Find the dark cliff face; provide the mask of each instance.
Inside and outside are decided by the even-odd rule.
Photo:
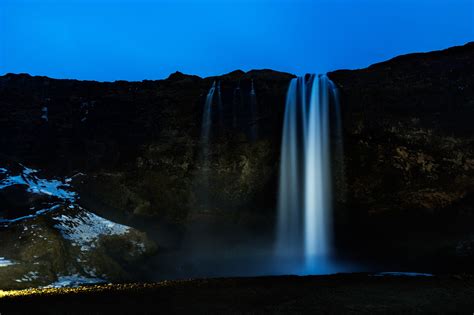
[[[7,169],[19,163],[31,168],[41,170],[44,177],[59,179],[70,178],[71,188],[79,194],[74,207],[82,207],[112,221],[144,231],[157,244],[158,254],[163,253],[150,268],[160,277],[160,272],[174,276],[183,265],[182,258],[166,258],[170,252],[181,251],[188,253],[226,248],[229,244],[254,243],[254,235],[271,235],[275,206],[281,131],[286,90],[292,75],[268,70],[245,72],[238,71],[219,77],[203,79],[178,73],[173,74],[166,80],[156,81],[104,83],[53,79],[23,75],[6,75],[0,78],[1,153],[0,160]],[[221,118],[217,110],[217,97],[213,103],[213,118],[209,149],[204,160],[201,137],[201,124],[206,96],[214,81],[220,82],[223,112]],[[23,203],[5,190],[0,195],[1,212],[10,212],[11,203]],[[52,270],[51,274],[76,275],[77,271],[65,257],[59,262],[66,267]],[[250,106],[253,101],[250,95],[252,80],[255,88],[257,112],[253,116]],[[15,261],[22,261],[12,252],[0,251],[0,257],[8,257]],[[103,258],[93,270],[107,270],[109,262]],[[124,272],[106,275],[108,280],[122,280]],[[95,279],[100,273],[81,273]],[[14,228],[11,224],[4,227],[5,233]],[[60,248],[64,242],[59,238],[56,245]],[[165,259],[172,260],[168,265],[161,262]],[[121,247],[130,246],[122,241]],[[127,264],[120,270],[130,268]]]
[[[254,234],[271,238],[276,209],[281,133],[286,92],[291,75],[268,70],[245,72],[238,71],[219,77],[203,79],[178,73],[172,74],[167,80],[155,81],[102,83],[89,81],[61,80],[10,74],[0,77],[0,111],[2,160],[15,161],[42,170],[51,176],[71,176],[79,172],[85,174],[74,178],[72,185],[79,194],[80,205],[105,217],[146,231],[157,243],[159,249],[179,248],[187,231],[204,222],[206,231],[215,230],[216,235],[234,234],[231,242],[251,242]],[[403,56],[362,70],[333,72],[328,76],[340,87],[344,135],[344,177],[336,177],[336,239],[341,252],[364,256],[369,260],[395,257],[395,263],[424,258],[429,261],[468,261],[474,256],[474,43],[438,52]],[[214,81],[221,81],[223,117],[214,116],[207,167],[202,161],[201,122],[206,94]],[[252,79],[256,90],[257,115],[252,118],[250,91]],[[210,169],[206,182],[200,176],[206,167]],[[208,194],[202,192],[207,180],[210,184]],[[256,126],[257,136],[251,134]]]
[[[347,198],[339,203],[349,221],[348,229],[364,237],[356,240],[378,255],[382,252],[398,257],[411,255],[414,260],[424,256],[434,262],[437,255],[464,256],[472,255],[474,233],[474,43],[430,53],[406,55],[356,71],[336,71],[328,75],[340,86],[344,113],[346,179],[345,186]]]
[[[30,77],[26,75],[5,75],[0,81],[2,129],[1,145],[5,156],[51,172],[56,175],[83,172],[87,174],[82,187],[84,200],[98,201],[130,215],[161,217],[181,221],[192,208],[199,207],[199,198],[193,191],[197,176],[202,166],[199,158],[202,148],[200,140],[203,105],[209,89],[214,81],[220,81],[224,112],[222,120],[218,122],[216,101],[212,104],[214,113],[209,157],[213,171],[211,179],[215,208],[234,210],[238,208],[254,208],[260,193],[274,189],[267,186],[277,180],[274,170],[279,154],[280,123],[283,115],[286,88],[292,75],[264,70],[245,73],[236,71],[224,76],[206,79],[175,73],[166,80],[158,81],[101,83],[67,80],[55,80],[43,77]],[[256,118],[250,116],[250,80],[254,81],[258,102]],[[255,124],[258,128],[255,140],[249,136],[249,131]],[[43,114],[47,107],[47,120]]]

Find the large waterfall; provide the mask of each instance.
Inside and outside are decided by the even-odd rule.
[[[287,97],[282,138],[281,155],[276,253],[278,259],[287,271],[305,274],[326,273],[330,267],[330,262],[332,247],[331,162],[330,127],[330,111],[334,111],[336,117],[339,117],[339,108],[337,92],[333,83],[324,75],[309,75],[293,79],[290,83]]]

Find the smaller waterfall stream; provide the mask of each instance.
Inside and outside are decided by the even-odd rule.
[[[218,114],[219,128],[224,128],[224,110],[222,98],[221,89],[221,84],[220,80],[217,84],[217,96]]]
[[[201,136],[201,140],[203,143],[207,143],[209,141],[211,125],[212,125],[212,104],[216,88],[216,82],[214,81],[212,86],[209,91],[207,95],[206,100],[204,107],[202,121]]]
[[[249,135],[251,140],[254,141],[257,139],[258,128],[257,115],[257,98],[254,85],[254,81],[252,79],[251,81],[250,102],[250,122]]]
[[[201,136],[200,142],[201,150],[199,154],[202,169],[198,176],[203,183],[199,186],[198,193],[202,201],[204,207],[209,207],[209,185],[210,187],[209,174],[210,162],[209,160],[210,142],[212,122],[212,105],[216,88],[216,82],[214,81],[207,95],[206,100],[203,111],[202,119]]]
[[[242,93],[241,95],[240,81],[238,85],[234,90],[233,94],[232,111],[232,128],[236,129],[238,126],[238,120],[239,110],[242,106]]]

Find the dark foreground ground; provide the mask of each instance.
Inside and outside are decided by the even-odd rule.
[[[454,313],[474,314],[474,275],[443,275],[432,277],[385,277],[362,274],[345,274],[332,276],[235,278],[180,281],[169,281],[153,284],[133,284],[97,286],[74,289],[56,289],[29,291],[0,292],[0,313],[4,315],[19,313],[37,314],[42,313],[56,314],[65,313],[160,313],[164,314],[175,313],[341,313]]]

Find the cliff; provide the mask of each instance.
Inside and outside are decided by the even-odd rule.
[[[158,257],[152,267],[168,269],[189,264],[181,256],[169,258],[170,252],[192,249],[211,253],[217,248],[242,248],[254,242],[270,245],[273,235],[277,194],[281,133],[286,92],[292,75],[269,70],[247,72],[237,71],[219,77],[203,78],[176,73],[165,80],[133,82],[105,82],[62,80],[18,74],[0,76],[0,159],[4,166],[21,164],[41,171],[45,178],[70,178],[71,189],[79,194],[74,204],[109,220],[144,231],[157,245]],[[327,74],[340,87],[344,141],[344,170],[336,176],[336,240],[340,255],[368,263],[435,270],[459,268],[472,270],[474,251],[474,99],[474,43],[441,51],[403,56],[359,70],[342,70]],[[200,134],[203,107],[208,90],[214,81],[221,81],[222,116],[213,118],[208,156],[209,165],[203,163]],[[0,192],[0,213],[7,211],[22,198],[2,188]],[[256,113],[252,114],[250,91],[253,80],[256,94]],[[208,167],[209,175],[205,182],[200,175]],[[209,193],[202,192],[208,181]]]

